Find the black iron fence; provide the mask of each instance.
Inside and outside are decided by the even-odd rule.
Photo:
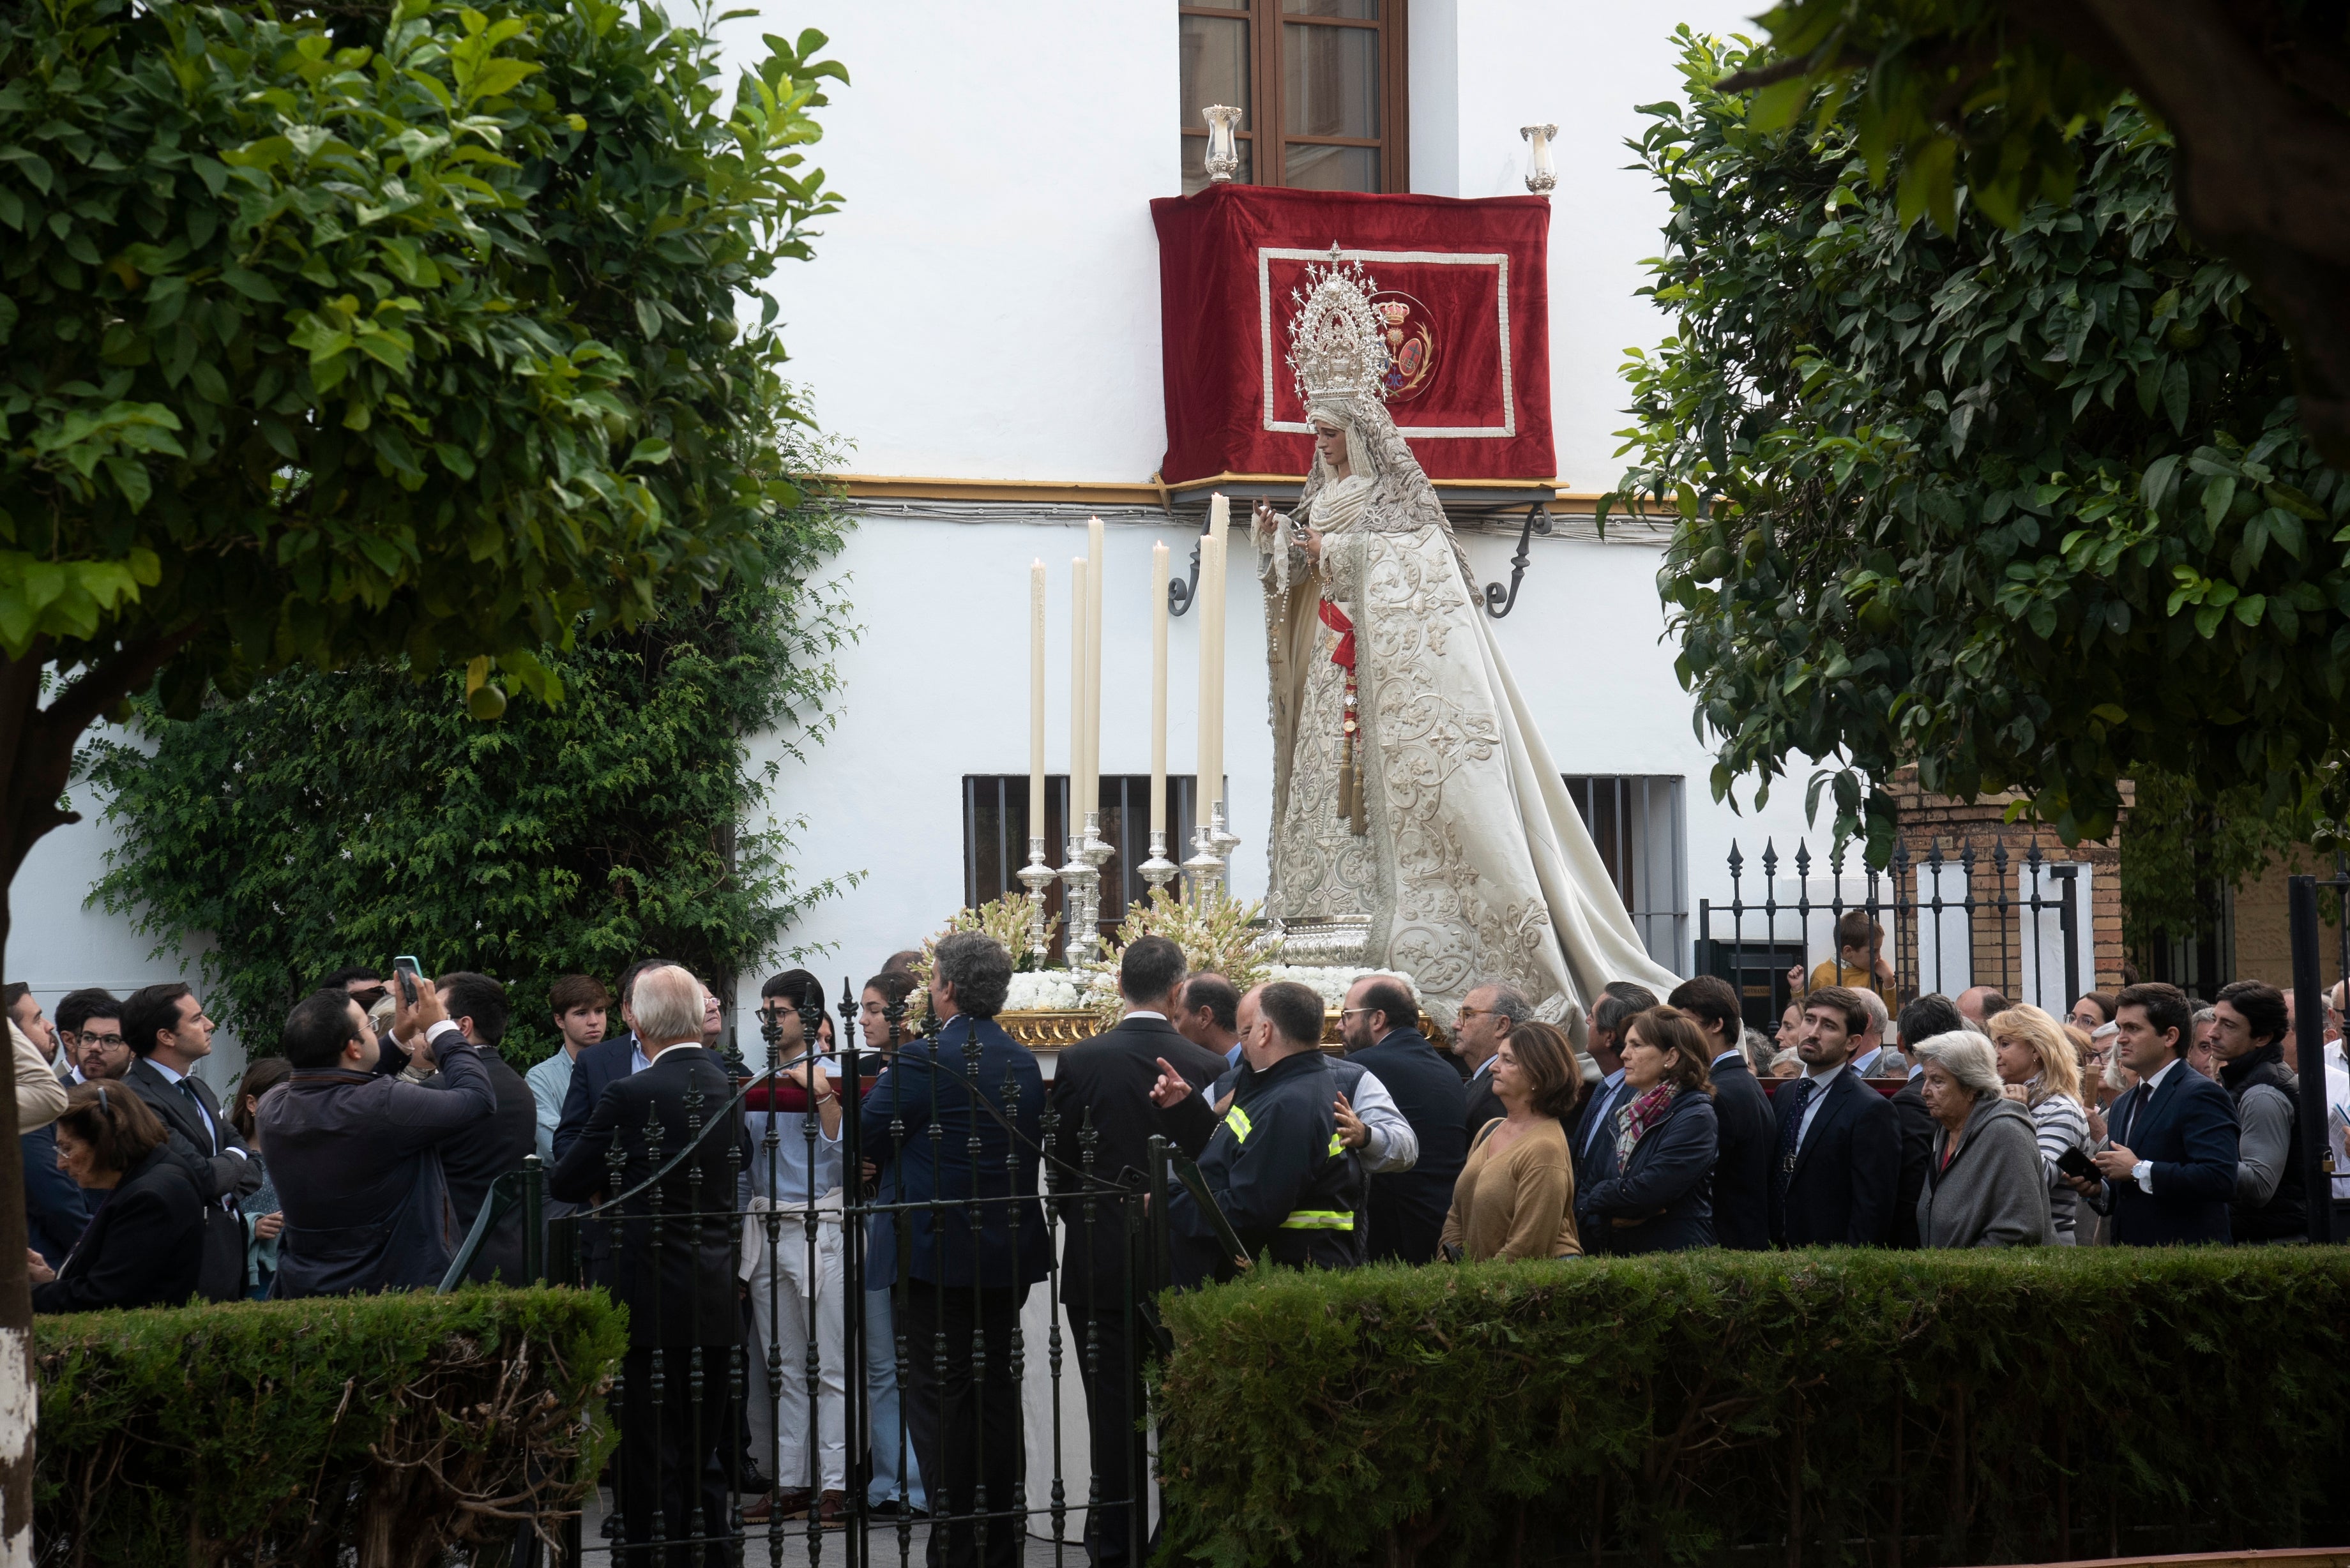
[[[2335,918],[2335,976],[2350,978],[2350,866],[2337,854],[2334,876],[2322,879],[2311,875],[2293,875],[2288,884],[2288,918],[2293,981],[2295,1062],[2301,1065],[2295,1099],[2310,1241],[2350,1240],[2338,1222],[2350,1215],[2350,1196],[2334,1179],[2338,1162],[2334,1124],[2340,1111],[2336,1071],[2350,1071],[2343,1038],[2326,1039],[2330,1026],[2350,1009],[2329,1010],[2322,955],[2324,945],[2319,907],[2320,888],[2326,892]],[[2345,1215],[2336,1215],[2336,1205],[2345,1206]]]
[[[538,1159],[496,1184],[442,1286],[453,1289],[506,1217],[520,1209],[525,1278],[608,1288],[629,1308],[631,1345],[608,1406],[620,1446],[579,1510],[518,1523],[516,1562],[632,1565],[913,1563],[919,1554],[947,1564],[1017,1564],[1032,1536],[1060,1545],[1055,1558],[1143,1560],[1157,1507],[1141,1427],[1144,1364],[1165,1348],[1151,1303],[1168,1281],[1164,1210],[1143,1195],[1167,1189],[1170,1173],[1158,1139],[1149,1172],[1097,1173],[1094,1128],[1060,1126],[1029,1053],[991,1045],[972,1027],[903,1038],[902,1007],[891,1008],[889,1039],[859,1050],[855,993],[846,993],[837,1048],[819,1057],[765,1024],[772,1066],[745,1079],[703,1074],[664,1100],[649,1091],[585,1136],[608,1143],[601,1192],[577,1208],[555,1201]],[[816,1039],[824,1014],[812,1005],[799,1015],[803,1039]]]
[[[1826,966],[1845,983],[1873,986],[1894,1007],[1915,994],[1991,985],[2012,1001],[2035,1003],[2061,1019],[2095,980],[2088,867],[2032,843],[2018,856],[2001,839],[1988,845],[1934,839],[1921,855],[1899,842],[1884,869],[1867,867],[1857,842],[1837,841],[1821,864],[1803,840],[1784,861],[1767,840],[1754,871],[1734,841],[1726,860],[1731,892],[1728,900],[1700,899],[1694,968],[1729,981],[1739,992],[1747,1023],[1769,1034],[1793,995]],[[1866,963],[1846,965],[1839,929],[1848,915],[1866,918]]]

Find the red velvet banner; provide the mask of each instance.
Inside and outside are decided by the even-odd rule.
[[[1302,476],[1311,464],[1311,438],[1287,358],[1288,334],[1309,265],[1326,260],[1333,243],[1368,274],[1389,325],[1388,410],[1430,478],[1547,481],[1556,473],[1550,418],[1546,273],[1549,202],[1538,196],[1466,200],[1430,196],[1343,193],[1232,184],[1150,202],[1160,254],[1163,371],[1169,444],[1160,476],[1169,484],[1225,473]]]

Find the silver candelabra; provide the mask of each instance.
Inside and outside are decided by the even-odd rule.
[[[1088,920],[1087,939],[1088,957],[1097,956],[1100,946],[1099,925],[1103,911],[1101,867],[1116,855],[1116,848],[1100,838],[1098,811],[1088,811],[1085,817],[1085,839],[1082,857],[1088,868]]]
[[[1088,907],[1090,885],[1097,880],[1097,872],[1085,862],[1086,835],[1081,831],[1071,835],[1067,842],[1067,862],[1056,871],[1064,886],[1064,927],[1065,961],[1073,971],[1089,962],[1096,927]]]
[[[1180,867],[1191,880],[1193,898],[1204,907],[1227,894],[1230,851],[1242,841],[1228,831],[1221,801],[1211,806],[1206,824],[1195,828],[1192,837],[1194,854]]]
[[[1030,836],[1028,842],[1028,863],[1016,876],[1028,890],[1031,927],[1030,945],[1040,966],[1048,950],[1048,932],[1045,910],[1045,893],[1059,874],[1045,860],[1045,840],[1041,834]]]
[[[1155,891],[1161,889],[1183,869],[1167,858],[1167,836],[1164,829],[1153,828],[1149,836],[1149,857],[1138,868],[1148,885]]]

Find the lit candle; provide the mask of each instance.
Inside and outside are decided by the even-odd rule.
[[[1080,812],[1097,809],[1099,797],[1101,706],[1101,639],[1106,556],[1103,523],[1097,517],[1088,520],[1089,565],[1087,588],[1086,690],[1087,713],[1087,786]]]
[[[1085,663],[1087,598],[1087,562],[1082,557],[1072,557],[1072,651],[1070,664],[1071,718],[1070,722],[1069,810],[1065,826],[1066,837],[1075,842],[1080,838],[1083,823],[1081,805],[1085,748]]]
[[[1166,812],[1167,737],[1170,553],[1164,541],[1152,545],[1151,605],[1152,638],[1152,773],[1150,804],[1150,828],[1155,833],[1163,834],[1167,827]]]
[[[1046,691],[1045,670],[1046,602],[1047,570],[1040,558],[1031,563],[1031,648],[1030,672],[1032,732],[1030,751],[1029,836],[1041,836],[1045,833],[1045,726]]]

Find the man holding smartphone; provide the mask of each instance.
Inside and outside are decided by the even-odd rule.
[[[280,1044],[294,1072],[259,1107],[258,1125],[285,1214],[275,1293],[279,1298],[431,1288],[445,1274],[459,1238],[452,1231],[442,1146],[488,1121],[497,1106],[487,1071],[476,1052],[458,1047],[437,1058],[442,1044],[463,1044],[433,988],[408,971],[395,974],[395,1033],[417,1064],[439,1066],[443,1083],[432,1089],[375,1072],[380,1047],[359,1005],[341,990],[320,991],[296,1006],[286,1020]]]
[[[2230,1241],[2230,1204],[2238,1182],[2239,1131],[2236,1109],[2227,1091],[2184,1063],[2192,1028],[2192,1009],[2183,992],[2168,984],[2150,982],[2124,988],[2116,1001],[2115,1055],[2140,1082],[2116,1101],[2107,1117],[2111,1146],[2093,1157],[2099,1179],[2093,1182],[2069,1174],[2064,1179],[2111,1220],[2110,1241],[2125,1246]]]

